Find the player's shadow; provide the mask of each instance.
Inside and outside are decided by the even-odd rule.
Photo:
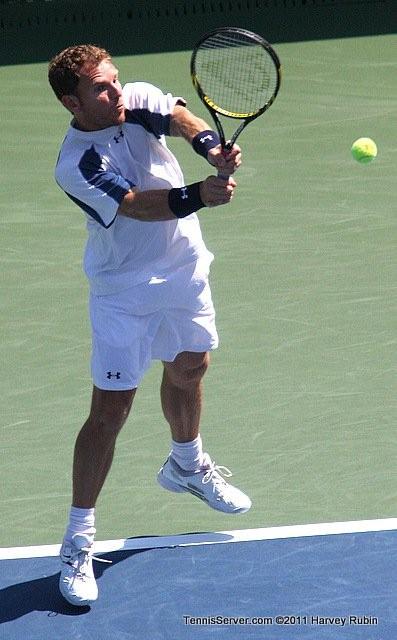
[[[35,611],[45,611],[49,617],[58,615],[77,616],[86,614],[92,609],[88,606],[82,607],[75,607],[66,602],[60,594],[58,585],[60,573],[12,585],[0,590],[0,624],[15,620]],[[105,570],[134,555],[148,550],[119,551],[105,554],[97,554],[100,558],[111,560],[111,564],[99,563],[94,563],[95,574],[97,578],[101,577]]]
[[[92,609],[88,606],[78,607],[70,605],[60,594],[58,584],[60,575],[58,571],[58,573],[45,577],[14,584],[0,590],[0,624],[15,620],[35,611],[44,611],[50,617],[58,615],[77,616],[87,614]],[[110,569],[119,563],[137,554],[154,550],[149,547],[144,549],[124,550],[112,552],[95,554],[100,558],[112,562],[108,563],[94,562],[94,569],[96,578],[100,578],[106,570]],[[227,542],[233,537],[226,533],[216,532],[194,534],[195,543],[202,541],[207,542]],[[182,537],[192,535],[188,534],[181,534]],[[36,559],[39,567],[40,559]],[[12,561],[18,563],[17,559]]]

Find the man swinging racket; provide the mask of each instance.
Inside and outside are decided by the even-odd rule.
[[[69,520],[61,550],[60,592],[72,605],[83,606],[97,600],[98,591],[92,567],[92,550],[95,532],[95,505],[111,465],[117,436],[128,417],[137,388],[152,360],[162,360],[161,404],[172,435],[171,452],[158,474],[158,481],[163,488],[176,492],[190,492],[213,508],[226,513],[244,513],[251,507],[251,501],[245,494],[225,481],[221,474],[231,475],[227,469],[217,466],[203,450],[200,434],[202,379],[209,364],[209,352],[218,346],[214,310],[208,280],[209,268],[213,257],[204,244],[196,212],[203,207],[216,207],[232,200],[236,184],[231,175],[241,164],[241,150],[236,144],[225,157],[218,136],[206,123],[188,110],[183,99],[162,92],[150,84],[139,82],[121,86],[117,71],[108,52],[91,44],[67,48],[54,57],[49,66],[49,81],[57,97],[73,117],[60,151],[55,173],[56,181],[70,199],[86,213],[88,237],[83,266],[90,283],[90,313],[92,332],[92,361],[93,392],[90,413],[76,440],[73,468],[73,497]],[[166,145],[165,136],[181,136],[217,170],[230,177],[225,179],[212,175],[198,183],[185,185],[179,164]]]

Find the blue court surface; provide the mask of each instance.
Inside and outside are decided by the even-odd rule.
[[[0,637],[5,639],[54,640],[74,639],[95,640],[154,640],[188,638],[241,638],[293,640],[302,638],[316,640],[395,640],[397,635],[396,590],[397,562],[397,519],[369,521],[180,535],[168,537],[138,538],[95,543],[95,551],[100,558],[111,560],[112,564],[95,563],[101,597],[93,607],[76,608],[69,606],[58,593],[58,545],[5,549],[1,549]]]

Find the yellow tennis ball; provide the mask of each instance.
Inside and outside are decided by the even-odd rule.
[[[372,161],[377,155],[377,145],[371,138],[363,137],[356,140],[353,144],[351,148],[351,152],[354,159],[361,163],[368,163]]]

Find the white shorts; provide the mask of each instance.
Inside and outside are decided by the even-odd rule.
[[[169,278],[152,278],[150,282],[138,285],[118,293],[104,296],[90,295],[90,312],[92,331],[92,348],[91,371],[95,386],[104,390],[128,390],[136,388],[153,360],[173,361],[180,352],[206,352],[218,347],[218,337],[215,324],[215,315],[207,273],[197,273],[193,265],[179,270]]]

